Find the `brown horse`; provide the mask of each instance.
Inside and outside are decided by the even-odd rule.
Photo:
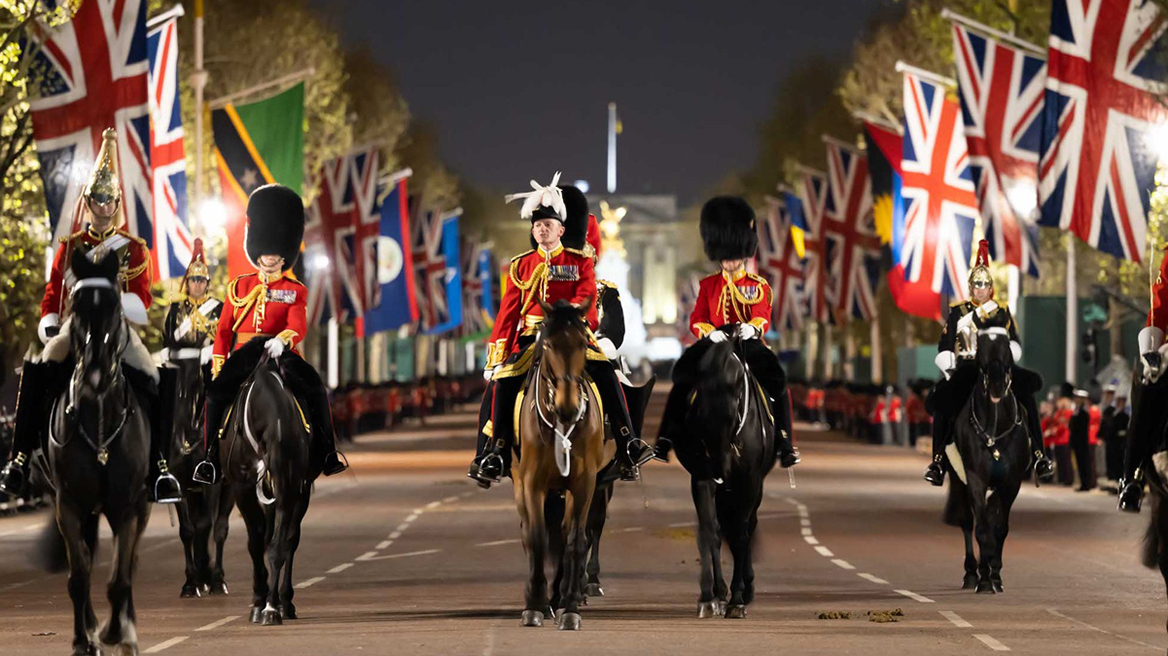
[[[517,402],[516,465],[513,471],[515,497],[521,520],[522,539],[530,568],[522,626],[541,626],[545,617],[555,617],[555,610],[549,605],[548,586],[544,568],[550,541],[560,587],[552,597],[563,605],[558,624],[561,630],[579,630],[588,542],[586,528],[599,471],[606,462],[603,413],[598,394],[584,370],[589,339],[584,309],[561,301],[552,306],[540,302],[545,318],[533,347],[533,362]],[[558,494],[563,493],[563,520],[557,536],[551,534],[545,518],[551,504],[559,503]]]

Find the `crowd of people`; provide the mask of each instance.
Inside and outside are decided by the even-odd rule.
[[[1100,442],[1104,443],[1104,478],[1113,486],[1122,478],[1124,453],[1131,412],[1126,393],[1111,385],[1104,387],[1100,397],[1096,402],[1087,391],[1064,382],[1057,394],[1053,392],[1040,406],[1044,449],[1054,458],[1057,484],[1068,487],[1075,486],[1078,491],[1088,491],[1096,488],[1099,477],[1097,470],[1097,449]]]
[[[414,418],[423,425],[428,417],[449,412],[457,405],[477,400],[483,393],[485,382],[477,373],[461,376],[430,376],[407,382],[390,381],[375,384],[350,382],[333,391],[331,400],[332,416],[338,439],[349,442],[357,434],[393,429]]]
[[[788,384],[796,418],[807,423],[820,424],[874,444],[895,444],[915,446],[919,438],[931,435],[932,421],[924,405],[933,382],[925,380],[914,380],[905,385],[883,385],[867,383],[852,383],[835,380],[824,382],[792,379]]]

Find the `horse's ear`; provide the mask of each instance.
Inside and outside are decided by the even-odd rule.
[[[119,261],[118,254],[113,251],[109,251],[97,264],[97,273],[108,280],[112,283],[116,283],[119,269]]]
[[[548,304],[543,300],[536,298],[537,302],[542,311],[544,316],[547,317],[552,314],[552,306]]]
[[[92,271],[93,266],[87,256],[77,249],[73,249],[71,255],[70,268],[77,279],[82,279],[94,276]]]

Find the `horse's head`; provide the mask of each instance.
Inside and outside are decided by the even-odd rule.
[[[983,377],[983,382],[991,402],[996,404],[1004,398],[1008,392],[1011,384],[1011,369],[1014,363],[1009,334],[1005,328],[993,327],[978,331],[977,362]]]
[[[544,319],[539,330],[540,360],[539,375],[544,378],[550,394],[548,400],[561,421],[570,422],[580,414],[580,407],[583,402],[582,389],[587,343],[586,306],[575,306],[566,301],[557,301],[553,306],[540,301]]]
[[[702,426],[697,432],[706,453],[711,459],[710,465],[714,468],[712,476],[723,477],[729,466],[731,450],[730,446],[739,425],[741,402],[740,393],[746,390],[746,368],[737,353],[739,341],[736,335],[727,340],[711,344],[698,363],[698,382],[694,389],[696,394],[694,405],[696,416]]]
[[[126,329],[122,311],[120,290],[117,282],[119,267],[118,255],[113,252],[108,253],[99,261],[93,262],[84,254],[75,250],[72,256],[71,269],[77,280],[69,291],[72,311],[70,334],[72,352],[77,360],[77,373],[82,385],[95,392],[103,392],[112,388],[118,377],[121,355],[126,343]]]

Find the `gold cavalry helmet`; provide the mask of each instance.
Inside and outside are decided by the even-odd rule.
[[[983,239],[979,242],[978,249],[973,266],[968,279],[970,296],[972,297],[975,284],[982,285],[988,285],[991,290],[993,289],[993,279],[989,267],[988,241]]]
[[[195,238],[192,252],[192,260],[185,273],[180,285],[180,291],[185,294],[188,293],[188,284],[191,279],[196,279],[200,278],[206,281],[210,279],[210,271],[205,259],[203,244],[201,239]]]
[[[83,191],[84,197],[97,203],[104,204],[120,201],[121,197],[121,188],[117,156],[117,134],[115,129],[108,128],[103,131],[101,145],[90,177]]]

